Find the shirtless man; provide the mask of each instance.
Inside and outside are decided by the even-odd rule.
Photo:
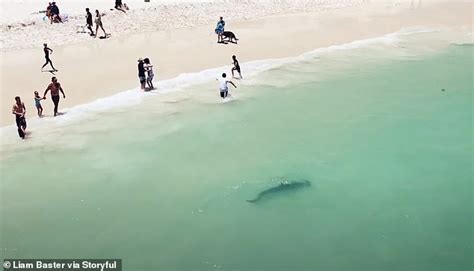
[[[15,96],[15,103],[12,108],[12,114],[14,114],[16,118],[16,124],[18,129],[18,133],[20,137],[20,138],[24,139],[25,138],[25,134],[26,126],[27,126],[25,117],[26,109],[25,105],[24,104],[19,96]]]
[[[43,70],[43,69],[46,65],[50,64],[53,69],[53,71],[58,71],[58,70],[54,68],[52,61],[51,61],[49,56],[53,51],[52,49],[48,48],[47,44],[45,42],[44,46],[44,50],[43,48],[44,52],[46,61],[44,65],[42,66],[41,70]]]
[[[125,13],[127,12],[123,9],[125,8],[123,4],[122,5],[122,0],[115,0],[115,9],[116,9]]]
[[[63,94],[63,98],[65,98],[65,95],[63,90],[59,82],[58,83],[56,77],[52,77],[52,83],[49,84],[44,93],[43,97],[46,98],[46,95],[48,91],[51,91],[51,98],[53,102],[54,106],[54,116],[57,116],[58,112],[58,106],[60,98],[59,92],[61,92]]]

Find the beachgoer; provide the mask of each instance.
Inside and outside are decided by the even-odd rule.
[[[107,37],[107,34],[103,27],[102,21],[101,20],[101,16],[98,10],[96,10],[96,16],[95,20],[96,28],[96,33],[95,37],[97,37],[99,27],[101,28],[104,33],[104,37]]]
[[[218,36],[218,43],[223,43],[223,37],[222,35],[224,31],[225,27],[225,20],[224,22],[223,17],[220,17],[220,19],[217,24],[215,31],[215,32]]]
[[[89,8],[86,8],[86,23],[87,27],[91,33],[89,34],[92,36],[94,36],[94,32],[92,28],[93,26],[93,22],[92,15],[89,10]]]
[[[232,77],[236,78],[234,76],[234,71],[237,71],[239,74],[241,80],[242,78],[240,66],[238,60],[237,60],[235,55],[232,56],[233,62],[234,67],[231,69],[232,75]]]
[[[24,104],[19,96],[15,96],[15,103],[12,108],[12,114],[14,114],[16,119],[16,123],[18,130],[18,134],[20,138],[24,139],[25,137],[25,131],[27,126],[25,116],[26,112],[26,108]]]
[[[60,91],[63,95],[63,98],[65,98],[65,95],[63,90],[59,82],[57,82],[57,78],[56,77],[52,77],[51,81],[53,82],[51,83],[50,83],[44,93],[43,98],[46,99],[46,95],[49,90],[51,91],[51,98],[53,102],[54,106],[54,116],[57,116],[58,112],[58,107],[60,99],[60,97],[59,93]]]
[[[52,2],[51,11],[53,15],[58,15],[60,14],[58,6],[57,7],[56,2]]]
[[[115,9],[116,9],[125,13],[127,12],[123,9],[125,8],[122,3],[122,0],[115,0]]]
[[[57,5],[56,6],[56,2],[52,2],[51,10],[52,16],[52,20],[56,23],[62,22],[62,18],[61,20],[59,9]]]
[[[145,90],[146,79],[145,72],[144,63],[142,58],[139,58],[138,61],[138,75],[142,90]]]
[[[43,109],[41,105],[41,100],[47,99],[44,97],[40,97],[38,91],[34,91],[34,95],[35,107],[37,108],[38,116],[41,117],[42,117],[42,115]]]
[[[58,71],[58,70],[54,68],[53,64],[49,57],[50,53],[52,54],[53,52],[53,50],[49,48],[48,47],[46,43],[44,43],[44,49],[43,49],[45,56],[46,61],[44,65],[42,66],[41,70],[43,70],[43,69],[46,65],[50,64],[53,69],[53,71]]]
[[[223,73],[222,76],[219,80],[219,89],[221,98],[225,99],[228,95],[228,85],[226,84],[230,83],[234,88],[237,88],[235,84],[233,82],[226,79],[226,73]]]
[[[145,63],[144,66],[145,70],[147,73],[146,83],[147,83],[150,89],[154,89],[153,83],[152,82],[154,75],[153,70],[153,66],[150,62],[149,58],[146,58],[142,61]]]
[[[49,1],[48,6],[46,9],[46,15],[50,21],[51,25],[53,22],[53,15],[51,11],[52,5],[51,1],[50,3]]]

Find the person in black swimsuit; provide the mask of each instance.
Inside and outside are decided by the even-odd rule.
[[[94,32],[92,28],[93,26],[93,19],[92,15],[89,10],[89,8],[86,8],[86,23],[87,27],[91,33],[89,34],[92,36],[94,36]]]
[[[231,71],[232,73],[232,77],[236,78],[234,76],[234,71],[237,71],[239,74],[241,80],[242,78],[240,66],[238,60],[237,60],[235,55],[232,56],[233,62],[233,64],[234,66]]]
[[[42,67],[41,70],[43,70],[43,69],[46,65],[50,64],[53,69],[53,71],[58,71],[58,70],[54,68],[53,64],[49,57],[50,53],[54,52],[53,51],[52,49],[48,48],[46,42],[44,45],[44,49],[43,49],[44,51],[46,62]]]

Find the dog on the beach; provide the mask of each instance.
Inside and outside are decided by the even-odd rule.
[[[229,42],[237,44],[238,39],[233,32],[229,31],[224,31],[222,34],[222,38],[224,42]],[[225,40],[226,39],[228,40]]]

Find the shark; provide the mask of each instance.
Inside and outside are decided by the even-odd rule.
[[[299,189],[311,186],[311,182],[307,180],[301,180],[297,181],[282,181],[279,185],[265,190],[259,193],[254,199],[248,200],[246,201],[253,203],[255,203],[273,194],[279,193],[287,191],[299,190]]]

